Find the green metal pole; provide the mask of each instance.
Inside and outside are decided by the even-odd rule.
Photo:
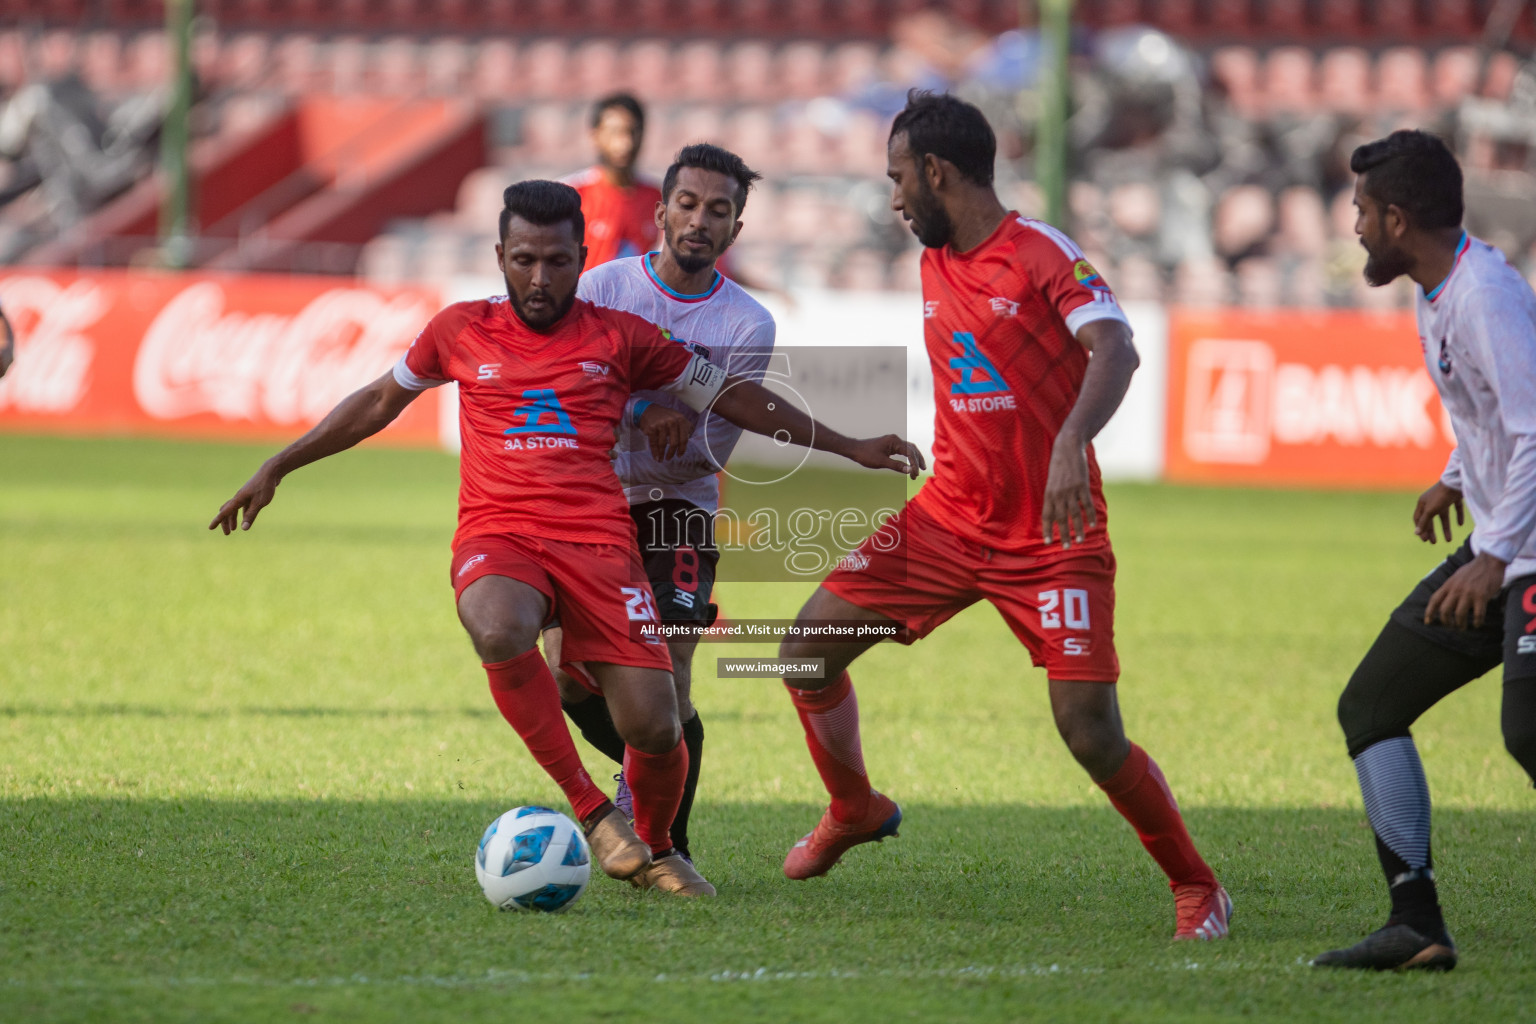
[[[1069,150],[1067,136],[1070,87],[1069,55],[1072,0],[1038,0],[1039,22],[1044,60],[1039,81],[1040,102],[1035,145],[1036,177],[1044,195],[1047,221],[1062,230],[1069,230],[1067,199]]]
[[[160,163],[164,190],[159,228],[162,264],[173,269],[185,269],[190,263],[191,252],[190,223],[189,113],[191,102],[192,82],[190,52],[194,0],[165,0],[166,28],[172,59],[169,106],[162,135]]]

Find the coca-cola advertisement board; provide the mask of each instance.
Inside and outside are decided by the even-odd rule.
[[[0,275],[0,302],[17,335],[17,362],[0,383],[0,429],[54,430],[81,433],[170,434],[190,437],[266,439],[296,436],[320,420],[342,397],[389,369],[441,305],[437,293],[422,289],[384,289],[334,278],[193,275],[138,272],[13,271]],[[437,444],[439,395],[429,392],[415,402],[381,437],[401,444]]]
[[[1166,478],[1177,481],[1329,486],[1423,488],[1437,480],[1456,440],[1426,369],[1413,314],[1354,311],[1175,311],[1170,314],[1169,380]]]

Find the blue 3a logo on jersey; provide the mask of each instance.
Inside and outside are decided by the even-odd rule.
[[[553,434],[576,435],[576,430],[553,389],[530,389],[522,391],[523,396],[530,404],[519,406],[514,412],[514,416],[523,418],[523,424],[506,429],[504,433],[508,435],[536,434]]]
[[[976,395],[1010,391],[996,367],[980,350],[974,334],[970,332],[953,332],[952,341],[962,348],[962,355],[949,360],[949,368],[960,371],[960,379],[951,385],[951,394]]]

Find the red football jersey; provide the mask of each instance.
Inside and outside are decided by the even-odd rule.
[[[1078,397],[1090,356],[1074,335],[1084,324],[1101,319],[1126,320],[1112,293],[1070,238],[1048,225],[1010,212],[989,239],[965,254],[947,247],[923,250],[921,264],[926,346],[931,360],[937,406],[933,475],[914,500],[927,512],[978,543],[1001,551],[1027,552],[1043,545],[1040,517],[1053,443]],[[1106,517],[1098,467],[1091,445],[1088,454],[1091,487],[1100,525],[1087,539],[1104,538]]]
[[[590,268],[617,258],[641,255],[655,249],[659,236],[655,223],[655,207],[662,199],[661,188],[638,180],[628,188],[609,185],[600,167],[593,166],[564,180],[579,192],[585,222],[585,243],[588,248],[586,267]]]
[[[453,304],[434,316],[394,369],[400,385],[418,390],[451,380],[458,382],[462,447],[459,522],[453,546],[472,536],[509,533],[578,542],[634,544],[634,529],[622,487],[608,457],[628,398],[633,391],[670,388],[694,360],[693,352],[638,316],[578,301],[551,333],[541,334],[526,327],[503,297]]]

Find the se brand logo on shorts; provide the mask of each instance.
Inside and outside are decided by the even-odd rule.
[[[488,556],[483,553],[472,556],[463,563],[457,573],[457,577],[462,577],[473,568],[486,560]]]

